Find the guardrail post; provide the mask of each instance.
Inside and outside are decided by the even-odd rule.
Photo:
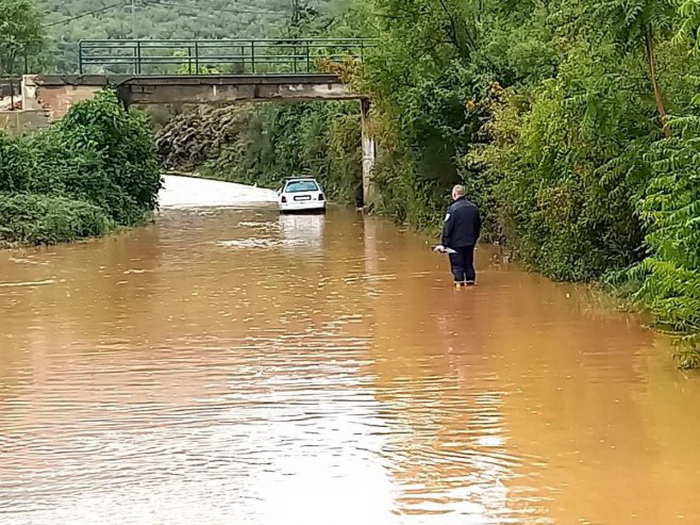
[[[83,45],[82,41],[80,42],[79,43],[79,74],[82,75],[83,73]]]
[[[311,50],[310,47],[310,43],[307,39],[306,44],[306,72],[309,73],[311,72],[311,63],[310,58],[311,58],[310,54]]]
[[[252,74],[256,73],[255,56],[255,41],[251,41],[251,64]]]
[[[194,42],[195,58],[195,75],[199,75],[200,70],[199,65],[199,49],[198,42],[196,41]]]
[[[142,67],[141,69],[142,64],[141,55],[141,42],[137,40],[136,49],[136,56],[135,73],[139,76],[142,72]]]

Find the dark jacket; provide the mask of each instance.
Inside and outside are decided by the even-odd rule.
[[[480,235],[481,227],[481,221],[479,211],[476,205],[465,198],[461,197],[455,201],[449,206],[443,227],[442,240],[441,244],[446,247],[457,248],[476,244]]]

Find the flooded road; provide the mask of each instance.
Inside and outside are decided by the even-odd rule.
[[[431,253],[423,238],[351,211],[333,210],[326,216],[279,216],[273,208],[164,210],[155,225],[101,241],[46,249],[0,252],[0,524],[239,524],[270,525],[628,524],[700,523],[697,474],[700,470],[700,377],[674,371],[667,340],[643,329],[637,317],[607,310],[584,290],[551,282],[506,264],[489,248],[478,249],[479,287],[459,292],[451,290],[445,258]]]

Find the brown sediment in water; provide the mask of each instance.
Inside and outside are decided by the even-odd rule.
[[[477,250],[479,286],[458,292],[451,288],[445,258],[431,253],[423,239],[375,219],[336,209],[325,216],[278,216],[274,209],[208,210],[165,210],[155,225],[87,244],[0,253],[0,300],[0,520],[4,524],[60,522],[81,523],[399,524],[566,523],[700,523],[695,477],[700,468],[699,431],[700,378],[675,371],[668,340],[643,328],[637,316],[602,309],[577,287],[552,282],[508,264],[496,264],[490,247]]]

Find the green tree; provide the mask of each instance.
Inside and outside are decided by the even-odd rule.
[[[586,35],[598,41],[610,39],[628,53],[643,52],[646,63],[657,112],[665,136],[670,136],[670,130],[667,123],[668,118],[666,104],[658,76],[658,60],[656,46],[658,40],[670,37],[673,25],[677,19],[677,9],[672,0],[579,0],[572,5],[579,4],[574,11],[580,14],[578,24],[584,26]]]
[[[0,0],[0,74],[11,76],[17,75],[23,69],[25,61],[41,52],[44,44],[44,31],[42,25],[42,16],[34,2],[30,0]]]

